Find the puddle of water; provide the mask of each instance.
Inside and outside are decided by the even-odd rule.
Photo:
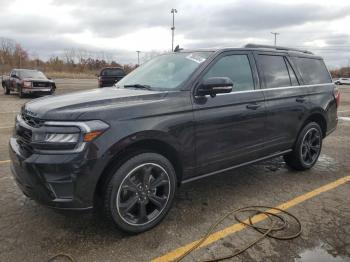
[[[329,170],[331,171],[335,171],[337,170],[337,166],[338,162],[333,158],[325,154],[321,154],[316,164],[316,168],[319,167],[323,169]]]
[[[299,254],[300,258],[295,259],[295,262],[348,262],[350,261],[350,257],[347,258],[330,254],[324,249],[321,248],[323,247],[318,247],[308,250],[306,250]]]

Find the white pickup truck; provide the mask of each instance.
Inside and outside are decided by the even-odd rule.
[[[335,84],[340,85],[346,84],[350,85],[350,78],[337,78],[339,79],[335,79],[334,82]]]

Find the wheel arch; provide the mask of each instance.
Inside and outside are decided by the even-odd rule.
[[[94,198],[102,196],[103,192],[102,190],[106,185],[109,181],[111,174],[130,158],[138,154],[145,152],[152,152],[157,153],[164,156],[170,161],[174,168],[176,173],[178,186],[180,185],[182,178],[183,171],[182,158],[180,153],[177,147],[167,141],[159,138],[162,136],[147,138],[143,138],[123,146],[119,146],[125,144],[124,140],[118,143],[119,147],[117,151],[113,150],[114,152],[112,157],[110,158],[97,181],[94,194]]]
[[[322,133],[323,138],[326,136],[327,132],[327,122],[326,118],[322,112],[321,112],[316,111],[312,113],[304,120],[303,124],[300,129],[299,132],[300,134],[300,132],[304,126],[311,122],[315,122],[320,126]]]

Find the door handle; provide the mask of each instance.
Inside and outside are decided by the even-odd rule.
[[[297,97],[296,100],[296,102],[302,103],[306,101],[307,100],[303,97]]]
[[[258,109],[261,105],[259,104],[247,104],[246,107],[248,109],[254,110]]]

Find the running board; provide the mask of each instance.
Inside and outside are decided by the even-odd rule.
[[[283,151],[270,155],[250,161],[233,166],[223,169],[205,174],[187,179],[183,180],[181,183],[181,184],[185,184],[194,181],[204,178],[220,173],[224,172],[241,167],[248,165],[265,160],[279,156],[283,155],[292,151],[292,149],[288,149],[288,150]]]

